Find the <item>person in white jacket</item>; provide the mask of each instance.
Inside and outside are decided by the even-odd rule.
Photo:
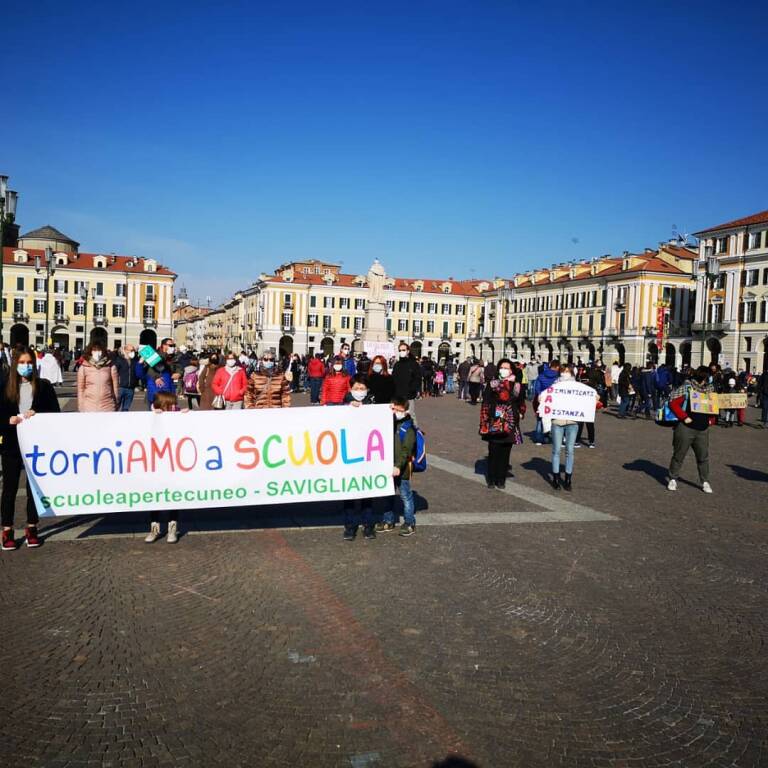
[[[46,379],[55,386],[63,383],[63,379],[60,366],[56,358],[50,349],[47,349],[44,354],[38,365],[40,378]]]

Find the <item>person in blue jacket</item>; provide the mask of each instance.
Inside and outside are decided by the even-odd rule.
[[[344,365],[344,372],[348,374],[350,377],[354,377],[357,373],[355,359],[351,354],[349,344],[344,343],[341,348],[341,355],[344,359],[343,363]]]
[[[533,405],[534,413],[538,411],[539,398],[540,394],[554,384],[560,376],[560,362],[557,360],[552,360],[549,364],[545,363],[542,366],[532,388],[533,394]],[[544,434],[542,419],[537,416],[536,425],[533,436],[534,444],[540,445],[551,440]]]

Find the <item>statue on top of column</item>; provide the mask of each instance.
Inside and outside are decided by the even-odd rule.
[[[369,302],[380,303],[384,303],[384,282],[386,275],[383,265],[375,258],[367,274],[367,280],[369,288]]]

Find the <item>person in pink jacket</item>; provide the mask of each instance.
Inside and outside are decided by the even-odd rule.
[[[115,412],[118,399],[119,380],[117,370],[104,349],[100,343],[94,341],[86,349],[83,355],[84,361],[78,370],[77,376],[78,412]]]
[[[235,355],[231,352],[226,355],[225,365],[216,371],[212,384],[213,395],[224,395],[225,410],[242,409],[245,394],[248,384],[246,375],[242,367],[238,365]]]

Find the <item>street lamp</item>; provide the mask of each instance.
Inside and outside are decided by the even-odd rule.
[[[705,254],[704,259],[699,262],[699,267],[703,266],[705,270],[705,281],[706,289],[704,305],[704,323],[702,339],[700,365],[704,365],[704,350],[707,340],[707,334],[709,330],[709,295],[720,274],[720,261],[714,254],[713,246],[709,245],[704,248]]]
[[[84,312],[83,329],[83,351],[87,345],[87,310],[88,288],[88,283],[84,281],[80,283],[79,296],[83,304]]]
[[[51,343],[48,336],[49,332],[50,298],[50,278],[55,272],[55,266],[53,258],[53,250],[50,246],[45,248],[45,265],[43,266],[40,254],[35,257],[35,269],[38,274],[45,270],[46,289],[45,320],[45,345],[49,347]]]
[[[12,224],[15,219],[16,209],[18,196],[17,192],[13,191],[7,189],[8,176],[4,175],[0,175],[0,342],[3,338],[3,255],[3,251],[6,221]]]

